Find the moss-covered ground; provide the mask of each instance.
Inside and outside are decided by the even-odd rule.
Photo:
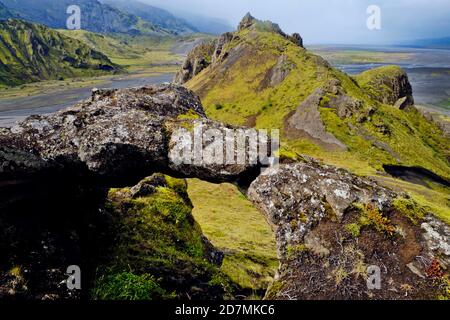
[[[272,280],[278,265],[276,250],[275,236],[271,230],[263,215],[252,206],[251,202],[242,195],[236,187],[230,184],[222,184],[216,185],[191,178],[188,182],[188,192],[194,206],[193,215],[201,226],[204,233],[214,245],[225,253],[225,258],[221,270],[235,282],[248,291],[246,298],[261,298]]]

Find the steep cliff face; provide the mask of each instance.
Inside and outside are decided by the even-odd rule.
[[[387,66],[366,71],[355,77],[356,80],[361,87],[375,100],[388,105],[394,105],[400,109],[404,109],[409,106],[414,106],[414,101],[412,88],[407,76],[406,72],[399,67],[395,66]]]

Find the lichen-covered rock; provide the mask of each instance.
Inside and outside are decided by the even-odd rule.
[[[194,126],[195,121],[206,117],[202,106],[197,96],[190,91],[180,86],[166,84],[140,88],[116,90],[94,90],[91,99],[72,107],[47,116],[32,116],[8,130],[0,132],[0,176],[10,172],[16,174],[21,171],[40,169],[46,166],[62,168],[71,166],[84,168],[87,174],[98,176],[111,180],[121,180],[125,178],[129,181],[147,176],[155,172],[176,170],[177,167],[169,166],[169,160],[171,135],[185,126]],[[220,168],[215,167],[213,172],[207,168],[203,171],[202,164],[197,164],[198,173],[191,169],[193,176],[211,180],[217,179],[221,182],[234,179],[237,175],[253,170],[253,166],[249,164],[234,166],[229,171],[226,165]],[[225,129],[225,125],[208,120],[206,124],[210,127]],[[180,171],[179,175],[186,176],[185,171]],[[207,177],[209,171],[213,176]]]
[[[346,171],[322,165],[313,161],[302,163],[282,165],[277,169],[273,168],[256,179],[249,188],[248,196],[265,215],[275,231],[278,245],[278,253],[281,264],[274,284],[267,294],[267,298],[284,299],[431,299],[444,294],[448,281],[445,275],[448,271],[448,230],[443,230],[442,225],[424,221],[422,226],[396,209],[393,203],[398,195],[387,189],[378,186],[375,182],[355,176]],[[380,287],[370,287],[370,270],[380,270]]]

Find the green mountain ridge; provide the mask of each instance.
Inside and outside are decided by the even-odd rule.
[[[376,69],[356,77],[352,77],[330,66],[328,62],[299,45],[298,37],[285,35],[276,24],[256,20],[248,14],[241,23],[237,32],[224,34],[217,40],[193,49],[176,79],[199,95],[209,117],[227,123],[266,129],[280,129],[282,141],[281,158],[295,159],[304,154],[320,159],[329,164],[345,168],[362,175],[376,176],[395,187],[405,190],[405,186],[396,180],[389,180],[384,170],[384,165],[397,165],[409,167],[422,167],[446,178],[450,178],[449,151],[449,142],[437,125],[429,121],[415,108],[407,75],[401,68],[392,66]],[[427,197],[427,204],[434,205],[439,202],[440,212],[448,217],[448,190],[439,190],[439,201],[436,193],[431,196],[422,189],[419,196]],[[407,185],[414,193],[416,187]]]
[[[189,34],[199,32],[196,28],[190,25],[184,20],[174,16],[174,15],[167,11],[138,1],[106,0],[101,0],[101,2],[124,12],[135,15],[148,22],[179,34]]]
[[[83,43],[44,26],[11,19],[0,22],[0,85],[10,86],[42,80],[99,75],[120,71],[121,67],[111,62],[109,58],[102,53],[91,48]]]

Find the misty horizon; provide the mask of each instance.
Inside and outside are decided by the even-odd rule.
[[[450,37],[450,2],[443,0],[402,0],[394,2],[386,0],[372,1],[341,0],[343,1],[307,0],[296,1],[288,0],[280,0],[276,2],[269,0],[232,0],[225,2],[216,2],[205,0],[137,0],[151,5],[165,9],[182,18],[186,14],[203,16],[222,20],[230,25],[230,29],[235,29],[244,15],[249,12],[256,18],[262,20],[269,20],[280,25],[283,30],[288,33],[299,32],[307,45],[326,44],[358,44],[379,45],[400,44],[423,39],[436,39]],[[377,5],[381,11],[381,30],[369,30],[366,23],[369,16],[366,9],[371,5]]]

